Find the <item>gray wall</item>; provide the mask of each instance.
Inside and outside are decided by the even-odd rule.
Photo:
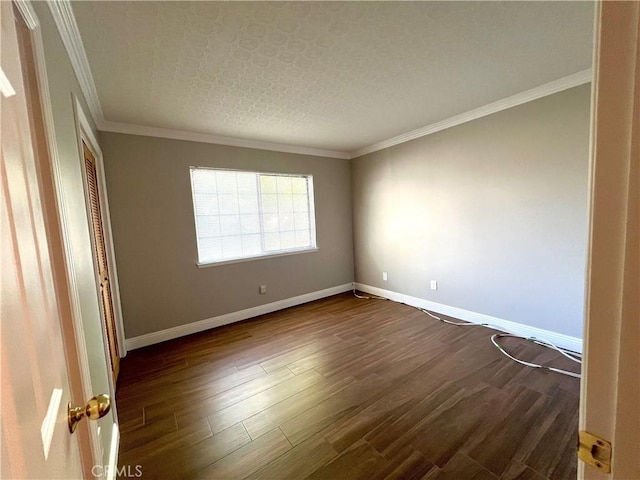
[[[587,187],[590,101],[590,85],[584,85],[409,142],[352,160],[355,268],[355,281],[447,305],[581,338],[582,330],[587,230]],[[439,289],[433,292],[429,287],[430,280],[437,280]],[[388,281],[382,281],[382,271],[388,271]]]
[[[64,202],[63,208],[65,213],[73,272],[77,283],[82,322],[86,343],[93,391],[97,393],[109,393],[108,371],[94,263],[85,198],[82,173],[82,158],[79,148],[73,104],[73,96],[77,97],[82,104],[84,112],[88,115],[89,111],[65,49],[50,12],[45,2],[32,2],[41,27],[55,132],[54,136],[58,157],[62,182],[60,186]],[[101,435],[104,463],[108,461],[112,430],[111,425],[115,420],[113,411],[99,421],[102,426]],[[84,399],[74,399],[77,404]]]
[[[126,336],[130,338],[344,284],[353,281],[353,253],[350,166],[349,161],[343,160],[141,136],[101,132],[100,136],[103,153]],[[191,165],[273,172],[314,174],[314,182],[318,252],[305,253],[202,268],[196,268],[197,255],[189,170]],[[259,284],[267,284],[267,295],[258,295]]]

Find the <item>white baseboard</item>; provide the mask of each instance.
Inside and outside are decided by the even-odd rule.
[[[431,311],[473,323],[488,323],[502,331],[528,337],[534,337],[550,341],[560,347],[576,352],[582,353],[582,339],[498,318],[491,316],[437,303],[419,298],[359,283],[354,283],[357,290],[386,298],[419,308]]]
[[[262,305],[243,310],[222,315],[191,323],[131,338],[126,339],[126,346],[127,350],[132,350],[214,328],[287,308],[349,291],[353,289],[353,284],[350,283],[341,285]]]

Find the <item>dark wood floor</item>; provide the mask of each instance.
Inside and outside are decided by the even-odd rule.
[[[411,307],[389,301],[357,299],[348,293],[132,352],[122,361],[117,397],[121,431],[120,465],[142,466],[143,478],[182,479],[392,479],[575,479],[579,383],[577,379],[521,366],[501,355],[489,341],[492,330],[481,327],[458,327],[444,324]],[[520,340],[507,339],[502,343],[520,357],[576,370],[574,364],[550,350]]]

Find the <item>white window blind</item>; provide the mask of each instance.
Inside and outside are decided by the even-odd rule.
[[[316,243],[312,176],[253,172],[190,167],[199,264],[205,264],[315,249]]]

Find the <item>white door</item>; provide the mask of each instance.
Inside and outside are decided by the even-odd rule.
[[[580,411],[580,429],[600,437],[612,444],[611,474],[602,472],[595,467],[579,463],[579,478],[625,480],[640,479],[640,2],[606,2],[598,2],[596,17],[596,52],[592,124],[592,143],[590,231],[586,297],[585,352]]]
[[[52,217],[54,199],[50,186],[51,180],[48,159],[44,157],[42,133],[37,128],[39,101],[33,89],[33,77],[24,35],[25,27],[22,18],[11,2],[0,2],[1,40],[0,64],[1,110],[0,214],[1,268],[1,322],[0,326],[1,370],[1,478],[91,478],[95,455],[87,419],[82,421],[76,433],[70,434],[67,419],[67,404],[72,401],[81,405],[89,399],[72,398],[71,391],[83,391],[77,350],[85,347],[74,340],[72,322],[64,305],[69,294],[57,279],[64,268],[60,242],[52,238],[57,219]]]

